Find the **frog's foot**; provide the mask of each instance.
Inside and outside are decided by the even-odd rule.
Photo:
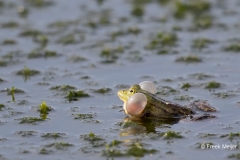
[[[190,103],[188,107],[195,109],[198,109],[202,111],[209,112],[216,112],[217,111],[216,108],[212,107],[206,100],[197,100],[193,101],[192,103]]]
[[[215,118],[217,117],[215,115],[207,114],[206,113],[204,114],[196,117],[192,117],[191,120],[192,121],[196,121],[208,119]]]

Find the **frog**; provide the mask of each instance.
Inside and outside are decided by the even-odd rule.
[[[129,89],[123,89],[118,91],[117,93],[119,98],[124,102],[123,109],[126,115],[127,115],[132,118],[138,119],[149,118],[162,118],[166,119],[175,118],[183,119],[187,118],[191,121],[198,121],[207,119],[216,118],[216,116],[206,112],[212,112],[217,112],[217,109],[209,104],[206,100],[196,100],[186,106],[181,105],[168,100],[166,100],[157,96],[157,95],[146,90],[141,88],[141,86],[137,84],[133,84]],[[136,105],[134,109],[131,109],[132,106],[129,101],[133,99],[135,100],[138,97],[133,97],[136,95],[140,95],[140,99],[136,101],[145,101],[142,103],[142,109],[139,109],[140,107],[137,106],[137,112],[135,112]],[[198,115],[199,111],[205,112],[203,115]],[[140,103],[136,103],[137,105]],[[196,115],[198,116],[193,116]]]

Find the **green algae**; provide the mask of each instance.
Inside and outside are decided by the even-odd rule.
[[[34,58],[46,58],[57,57],[58,55],[56,51],[48,50],[43,50],[45,51],[39,50],[34,50],[30,52],[27,56],[29,59]]]
[[[18,35],[24,37],[35,37],[39,35],[43,35],[41,34],[43,33],[37,30],[27,30],[22,32]]]
[[[228,155],[228,158],[240,159],[240,153],[235,153],[237,154],[232,154]]]
[[[195,74],[190,74],[189,76],[195,79],[199,80],[203,80],[209,78],[214,78],[214,76],[212,75],[207,74],[203,73],[193,73]]]
[[[211,8],[211,3],[207,1],[201,0],[193,0],[189,1],[176,1],[175,4],[175,9],[173,14],[175,18],[179,19],[183,19],[184,18],[188,15],[191,15],[195,17],[202,16],[200,15],[205,14],[209,12]]]
[[[16,75],[20,75],[25,77],[29,77],[34,76],[40,74],[40,72],[36,70],[31,69],[25,66],[24,65],[24,69],[17,71]]]
[[[15,97],[14,92],[15,90],[13,86],[11,90],[12,101],[14,102],[15,101]]]
[[[234,138],[240,138],[240,132],[235,132],[237,133],[230,132],[228,135],[228,139],[232,141]]]
[[[6,107],[5,106],[4,104],[0,104],[0,111],[4,110],[2,109]]]
[[[51,150],[48,150],[44,148],[42,148],[39,152],[39,154],[48,155],[46,154],[50,154],[54,151]]]
[[[66,97],[64,98],[66,98],[70,101],[76,101],[80,99],[78,98],[89,97],[90,97],[90,95],[81,90],[77,91],[69,91]]]
[[[49,106],[47,105],[45,101],[41,101],[43,102],[39,105],[39,109],[38,109],[40,113],[44,118],[46,114],[47,115],[50,111],[54,110]]]
[[[5,39],[2,43],[2,45],[14,45],[18,43],[14,40],[10,39]]]
[[[20,25],[16,22],[7,22],[0,25],[2,26],[0,27],[5,28],[16,28]]]
[[[90,142],[95,141],[101,141],[104,139],[99,136],[94,134],[95,133],[90,132],[89,134],[81,135],[80,134],[80,138],[87,141],[92,141]]]
[[[44,146],[48,148],[53,147],[58,150],[63,150],[69,147],[75,146],[73,144],[62,142],[56,142],[52,143]]]
[[[225,51],[232,52],[240,52],[240,44],[238,43],[233,43],[235,44],[231,44],[228,46],[223,47],[224,52]]]
[[[107,88],[101,88],[99,89],[94,90],[95,93],[103,94],[108,93],[113,89]]]
[[[168,131],[164,133],[162,133],[163,138],[166,139],[180,138],[184,138],[183,137],[179,132],[172,131]]]
[[[49,28],[66,28],[72,25],[75,25],[79,23],[76,21],[57,21],[55,22],[54,22],[48,25]]]
[[[198,39],[194,39],[193,42],[192,47],[198,49],[202,49],[208,47],[210,43],[211,44],[215,42],[214,41],[206,38],[196,38]]]
[[[217,92],[219,93],[214,93],[212,94],[218,97],[218,98],[222,98],[222,99],[226,98],[235,97],[236,95],[236,94],[225,92]]]
[[[8,95],[17,94],[21,94],[25,93],[25,91],[14,87],[10,88],[12,89],[6,88],[8,89],[4,89],[6,90]]]
[[[180,57],[176,59],[176,62],[180,62],[191,63],[197,63],[202,62],[202,59],[197,56],[193,55],[187,55],[189,56]]]
[[[189,83],[184,83],[182,84],[181,85],[181,89],[185,89],[187,92],[188,88],[189,88],[193,86]]]
[[[16,119],[20,121],[19,124],[36,124],[37,122],[44,121],[44,119],[36,117],[24,117],[22,118]]]
[[[221,87],[221,83],[215,81],[212,81],[205,83],[205,89],[211,89],[220,88]]]
[[[16,135],[20,135],[22,137],[27,137],[36,136],[34,135],[38,132],[36,131],[16,131],[15,133]]]
[[[134,5],[132,9],[131,14],[136,17],[142,17],[144,14],[144,10],[143,6],[138,5]]]
[[[94,117],[94,114],[72,114],[75,116],[74,119],[89,119]]]
[[[193,97],[186,95],[179,95],[181,96],[176,96],[175,95],[174,100],[187,101],[191,101],[189,100],[193,99]]]
[[[146,46],[146,49],[151,49],[162,48],[162,46],[168,46],[166,47],[175,46],[178,39],[177,34],[173,33],[165,32],[159,32],[158,34],[157,32],[156,38],[152,39],[150,43]]]
[[[24,2],[30,5],[30,6],[40,8],[50,6],[54,4],[53,1],[45,0],[24,0]]]
[[[67,91],[76,89],[76,87],[69,85],[56,85],[58,86],[54,86],[49,89],[52,90],[63,91]]]
[[[155,94],[166,95],[172,95],[177,94],[180,92],[178,90],[171,88],[173,87],[167,86],[163,86],[159,89],[161,90],[156,92],[158,93]]]
[[[55,139],[59,138],[64,138],[62,137],[67,135],[64,133],[45,133],[41,135],[42,138],[53,139],[57,140]]]
[[[194,29],[206,29],[210,28],[213,24],[213,17],[210,15],[204,15],[200,16],[194,19],[193,24]]]
[[[34,40],[35,42],[40,44],[42,48],[46,47],[49,41],[47,36],[45,35],[36,35],[38,36],[34,37]]]
[[[130,144],[126,150],[121,150],[117,149],[122,142],[120,140],[120,142],[114,145],[111,145],[112,141],[110,144],[106,145],[106,149],[102,151],[102,155],[108,157],[127,157],[131,156],[136,157],[143,157],[147,154],[153,154],[159,151],[155,150],[156,149],[148,149],[144,148],[143,144],[142,144],[139,142],[137,142]]]
[[[0,67],[6,67],[8,64],[8,62],[3,60],[0,60]]]
[[[107,47],[103,48],[100,54],[100,56],[105,60],[101,62],[106,63],[114,63],[118,57],[119,52],[120,53],[123,53],[124,52],[123,47],[120,46],[116,48],[109,48]]]
[[[149,149],[149,150],[144,148],[142,144],[137,142],[135,143],[134,143],[131,145],[130,146],[127,151],[126,153],[128,153],[126,154],[131,156],[138,157],[144,157],[144,155],[149,154],[153,154],[157,152],[157,150],[153,149]]]
[[[75,38],[74,34],[70,34],[63,36],[58,39],[57,42],[57,43],[65,45],[76,44],[77,42]]]
[[[69,56],[68,60],[74,63],[83,62],[83,61],[87,61],[88,59],[81,56],[78,56],[74,55],[70,57]]]

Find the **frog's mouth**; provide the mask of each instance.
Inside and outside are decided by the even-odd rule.
[[[118,93],[119,98],[125,103],[126,103],[129,97],[126,93],[128,91],[126,90],[119,90]]]

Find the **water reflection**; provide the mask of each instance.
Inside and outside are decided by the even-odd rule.
[[[156,133],[156,128],[164,127],[165,128],[170,126],[168,125],[172,125],[178,123],[180,119],[178,118],[170,118],[166,119],[166,118],[159,119],[147,118],[141,119],[137,119],[125,118],[123,122],[121,124],[122,129],[121,130],[120,136],[126,136],[139,134],[146,133]]]

